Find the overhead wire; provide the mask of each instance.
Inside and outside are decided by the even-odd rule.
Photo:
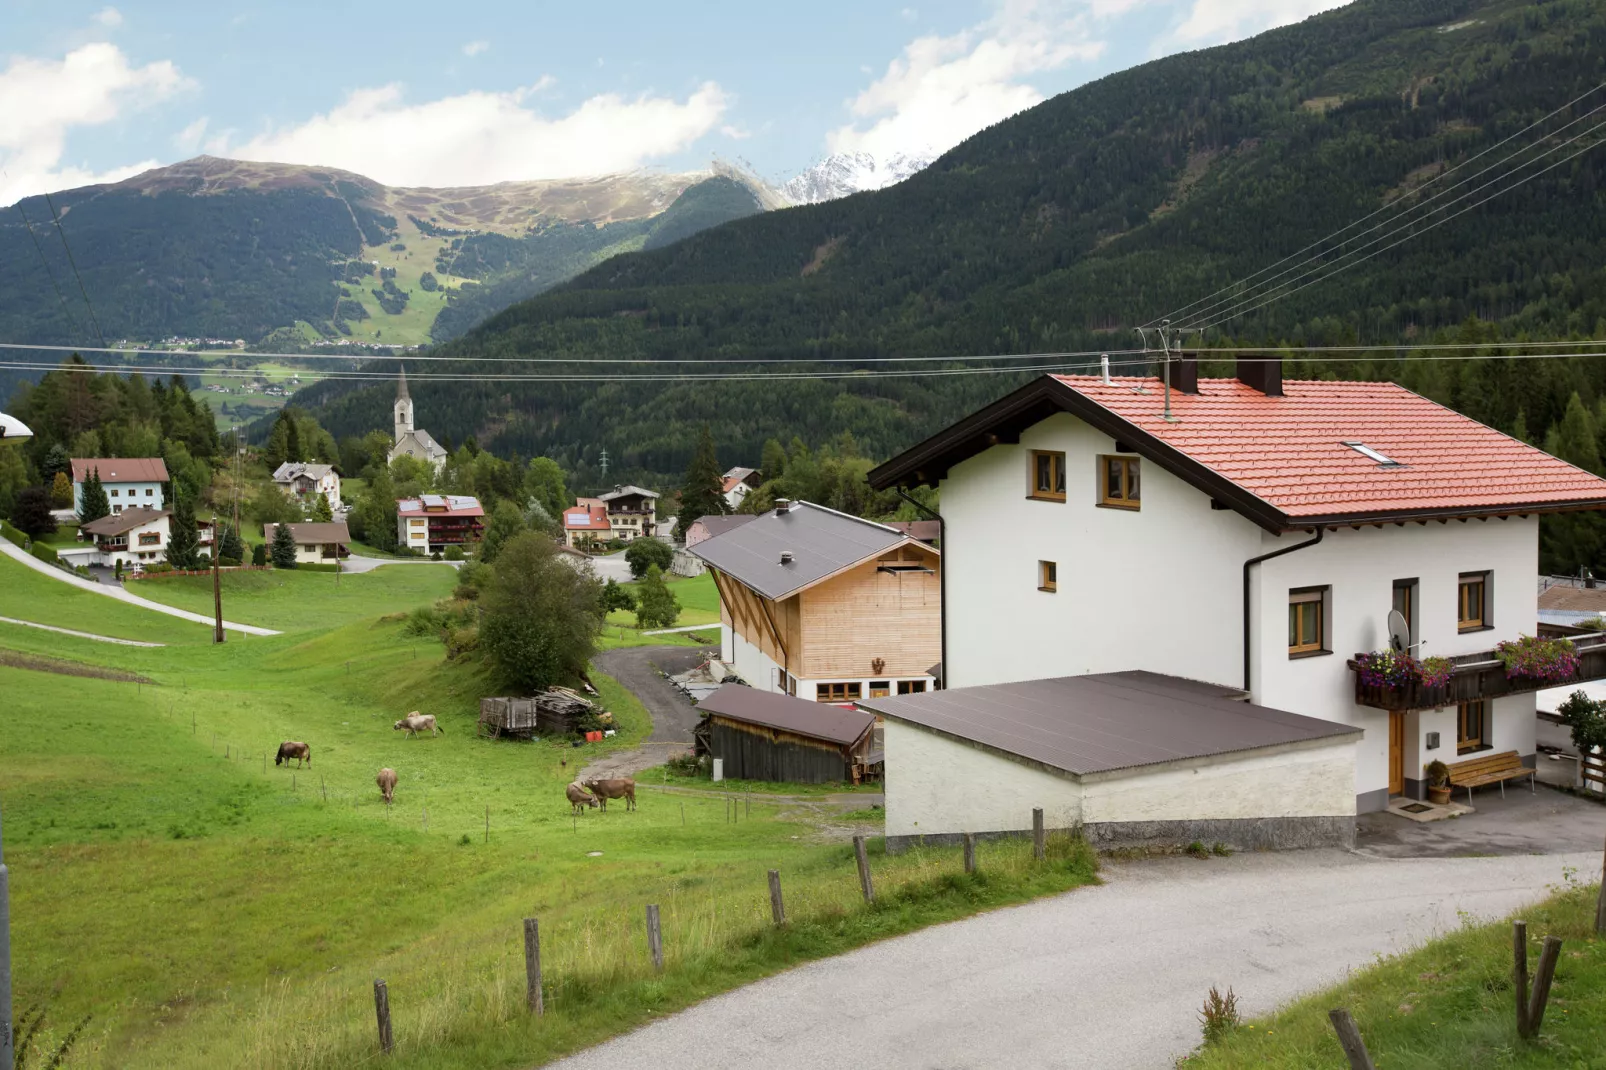
[[[51,211],[56,231],[66,253],[70,267],[77,281],[91,321],[103,347],[106,343],[88,294],[78,269],[52,198],[50,194],[46,192],[45,197],[47,204]]]
[[[53,289],[67,321],[70,330],[76,333],[77,321],[71,310],[50,266],[35,232],[19,200],[16,207],[23,221]]]

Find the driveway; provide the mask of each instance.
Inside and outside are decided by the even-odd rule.
[[[633,579],[623,550],[610,555],[591,557],[590,560],[598,578],[604,582],[611,578],[620,583],[629,582]]]
[[[353,554],[342,560],[342,571],[349,574],[366,573],[383,566],[398,565],[432,565],[445,564],[455,568],[460,567],[461,563],[448,561],[437,562],[427,558],[379,558],[362,556]]]
[[[627,776],[663,763],[666,758],[693,746],[692,732],[701,717],[687,698],[664,679],[661,673],[675,674],[686,671],[706,658],[706,652],[682,646],[655,646],[618,649],[599,654],[592,661],[596,669],[614,678],[641,701],[652,719],[653,731],[642,747],[612,754],[589,765],[578,774],[580,779],[611,776]]]

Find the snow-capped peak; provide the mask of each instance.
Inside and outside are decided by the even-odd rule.
[[[880,189],[900,182],[929,165],[935,155],[895,153],[882,162],[870,154],[860,151],[833,154],[799,174],[782,187],[782,191],[794,204],[812,204],[832,200],[862,191]]]

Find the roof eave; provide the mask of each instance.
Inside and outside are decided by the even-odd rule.
[[[1438,508],[1290,516],[1287,524],[1293,529],[1320,527],[1365,526],[1457,519],[1483,519],[1555,513],[1606,510],[1606,498],[1593,498],[1550,502],[1503,504],[1473,507],[1453,506]]]

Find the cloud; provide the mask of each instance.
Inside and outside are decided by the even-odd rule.
[[[864,151],[883,159],[895,153],[939,153],[979,131],[1043,100],[1043,94],[1023,79],[1057,69],[1074,60],[1091,60],[1103,52],[1085,8],[1020,0],[1005,0],[993,19],[950,36],[926,35],[915,39],[888,66],[885,73],[848,103],[853,121],[826,134],[830,152]]]
[[[461,50],[464,56],[473,57],[490,49],[490,42],[483,40],[477,40],[466,43],[462,46]]]
[[[121,26],[125,20],[122,14],[114,7],[107,6],[93,16],[95,22],[104,28],[113,29]]]
[[[1315,14],[1341,6],[1350,0],[1193,0],[1191,10],[1175,33],[1179,40],[1195,43],[1220,43],[1238,39],[1276,27],[1291,24]]]
[[[746,128],[733,124],[725,124],[720,127],[720,133],[725,137],[736,140],[742,140],[752,137],[752,132]]]
[[[237,145],[227,136],[208,141],[208,151],[237,158],[340,167],[389,184],[409,186],[460,186],[529,179],[590,176],[631,169],[682,150],[718,126],[731,100],[717,84],[708,81],[681,101],[645,93],[632,99],[609,93],[587,99],[567,114],[548,118],[528,105],[531,97],[552,83],[547,77],[535,85],[507,93],[472,92],[417,104],[406,103],[399,84],[355,90],[339,106],[295,126],[264,133]]]
[[[194,153],[201,147],[209,122],[209,118],[204,116],[197,119],[186,126],[174,137],[173,143],[180,151],[186,154]]]
[[[167,99],[194,86],[170,61],[160,61],[134,67],[120,49],[108,43],[92,43],[73,50],[60,60],[16,56],[0,73],[0,201],[6,206],[25,196],[104,181],[117,181],[155,165],[149,161],[100,172],[62,164],[67,134],[74,128],[107,124],[135,110]]]

